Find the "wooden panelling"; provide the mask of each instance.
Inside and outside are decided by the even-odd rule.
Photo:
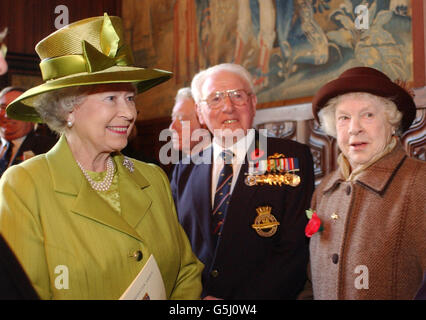
[[[0,77],[0,88],[10,85],[16,85],[26,88],[39,84],[41,82],[40,73],[38,65],[40,61],[35,51],[35,45],[45,37],[56,30],[55,25],[55,19],[59,16],[55,12],[56,5],[64,5],[68,8],[69,18],[69,23],[86,18],[103,15],[104,11],[111,15],[117,15],[121,16],[121,0],[99,0],[95,1],[75,0],[0,0],[0,28],[8,27],[8,34],[4,42],[8,48],[8,53],[6,57],[9,67],[9,72]]]
[[[147,158],[149,162],[154,162],[159,165],[165,170],[167,174],[171,174],[170,173],[172,166],[171,164],[162,164],[159,159],[159,154],[161,147],[169,141],[161,141],[159,139],[161,131],[168,128],[171,122],[171,117],[164,117],[156,119],[144,121],[136,121],[137,133],[137,137],[131,142],[133,149],[137,151],[137,153],[145,155],[144,156],[146,160]]]
[[[35,54],[34,47],[40,40],[56,30],[54,23],[58,14],[55,14],[55,8],[59,5],[64,5],[68,8],[69,14],[69,23],[89,17],[103,15],[104,11],[111,15],[121,15],[121,0],[98,0],[94,1],[78,0],[0,0],[0,28],[9,27],[9,32],[5,42],[8,47],[8,51],[21,54]]]

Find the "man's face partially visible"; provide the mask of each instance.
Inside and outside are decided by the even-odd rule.
[[[192,134],[196,129],[200,129],[200,125],[197,117],[195,104],[194,99],[188,98],[178,100],[174,106],[172,114],[172,121],[169,128],[172,130],[172,136],[173,148],[177,150],[181,150],[187,153],[191,150],[198,141],[191,141]]]
[[[0,98],[0,105],[1,109],[0,114],[0,136],[7,140],[7,141],[11,141],[22,137],[28,134],[33,128],[33,124],[30,122],[21,121],[12,119],[7,117],[6,113],[6,109],[7,105],[22,94],[22,92],[16,91],[10,91]]]

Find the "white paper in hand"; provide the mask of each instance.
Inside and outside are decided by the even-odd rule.
[[[166,295],[164,283],[159,269],[155,259],[152,253],[147,262],[138,275],[120,298],[120,300],[166,300]]]

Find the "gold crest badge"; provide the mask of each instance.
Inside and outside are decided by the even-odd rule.
[[[276,219],[271,213],[272,207],[268,206],[263,206],[256,209],[258,215],[252,225],[252,227],[260,236],[265,237],[271,237],[276,233],[277,229],[280,224]]]

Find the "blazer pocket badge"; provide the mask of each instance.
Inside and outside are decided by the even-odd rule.
[[[299,167],[298,158],[287,158],[282,154],[275,153],[264,160],[252,161],[249,164],[249,172],[245,180],[245,184],[249,186],[269,184],[270,185],[288,185],[294,187],[298,186],[301,181],[301,177],[294,173],[299,171]]]
[[[263,206],[256,209],[258,215],[254,221],[254,224],[252,224],[252,228],[262,237],[271,237],[276,233],[277,229],[280,224],[276,219],[271,213],[272,207],[268,206]]]

